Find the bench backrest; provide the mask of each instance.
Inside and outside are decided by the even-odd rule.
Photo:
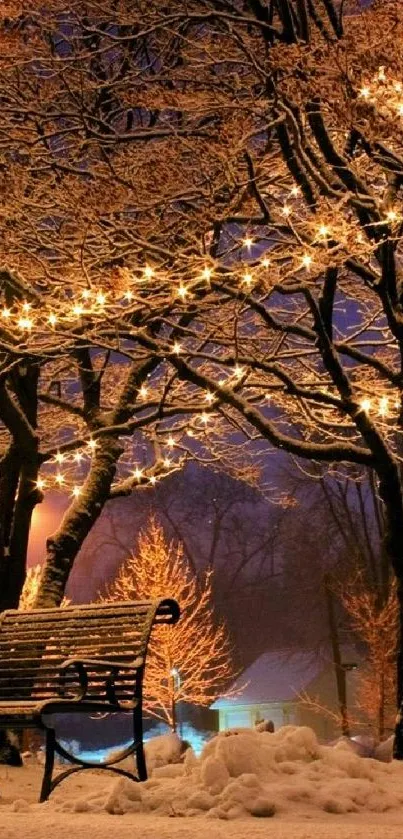
[[[105,660],[130,664],[137,658],[145,659],[149,637],[154,623],[176,623],[180,615],[178,603],[171,599],[116,602],[27,611],[7,610],[0,615],[0,701],[32,699],[39,701],[57,696],[60,686],[60,665],[67,659],[73,658],[80,659]],[[89,693],[92,699],[105,698],[105,678],[95,671],[90,673]],[[133,692],[133,679],[129,680],[122,675],[117,681],[116,685],[118,701],[130,699]]]

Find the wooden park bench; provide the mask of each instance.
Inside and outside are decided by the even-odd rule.
[[[7,610],[0,615],[0,728],[20,729],[39,728],[46,732],[45,762],[40,801],[45,801],[56,786],[68,775],[86,768],[108,769],[139,781],[147,780],[147,773],[143,746],[142,689],[148,642],[154,624],[175,624],[179,618],[180,612],[177,601],[170,599],[133,602],[114,602],[27,611]],[[130,712],[132,719],[132,743],[102,763],[89,762],[69,753],[57,739],[52,715],[69,713],[97,714]],[[131,753],[136,755],[137,774],[115,766]],[[53,777],[55,753],[75,765]]]

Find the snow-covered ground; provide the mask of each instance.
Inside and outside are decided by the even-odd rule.
[[[148,760],[151,776],[147,782],[140,784],[100,771],[79,773],[61,784],[45,804],[36,804],[43,770],[34,758],[28,759],[23,768],[0,767],[0,839],[53,839],[110,839],[111,832],[123,839],[206,839],[206,835],[220,839],[241,839],[268,836],[272,839],[381,839],[401,839],[403,831],[403,765],[398,762],[384,762],[359,756],[347,742],[341,742],[334,746],[320,746],[310,729],[287,726],[274,733],[242,729],[218,735],[207,744],[199,759],[189,750],[182,763],[166,763],[179,758],[180,745],[174,734],[158,739],[148,745]]]

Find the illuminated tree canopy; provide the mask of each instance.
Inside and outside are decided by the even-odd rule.
[[[3,472],[14,517],[35,502],[34,483],[59,481],[79,488],[59,533],[49,541],[47,563],[38,602],[58,602],[77,549],[108,498],[180,464],[180,447],[172,458],[169,441],[182,445],[184,429],[224,441],[230,429],[303,458],[331,464],[356,464],[374,469],[385,512],[385,550],[398,579],[398,598],[403,601],[403,502],[400,453],[402,415],[402,244],[403,13],[400,2],[376,2],[366,11],[351,2],[342,20],[339,4],[328,0],[304,0],[168,2],[162,10],[154,3],[48,3],[45,10],[32,0],[17,20],[18,4],[8,3],[2,31],[6,47],[1,62],[0,164],[8,197],[0,219],[3,304],[1,340],[2,372]],[[144,435],[157,461],[143,473],[141,459],[132,451],[134,430]],[[94,454],[79,481],[71,457],[90,453]],[[5,548],[16,555],[3,521]],[[63,473],[56,458],[69,456]]]

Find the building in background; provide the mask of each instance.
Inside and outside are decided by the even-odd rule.
[[[240,690],[240,694],[219,699],[211,707],[219,713],[219,731],[237,727],[252,727],[263,720],[272,720],[275,729],[288,724],[309,726],[314,730],[320,740],[325,741],[340,735],[340,730],[335,719],[325,713],[316,713],[300,701],[300,696],[305,693],[316,699],[319,705],[336,713],[338,708],[335,673],[332,662],[311,652],[283,650],[264,653],[240,675],[230,689],[230,693]],[[356,717],[354,710],[355,684],[359,660],[358,652],[350,647],[342,650],[347,693],[347,708]]]

